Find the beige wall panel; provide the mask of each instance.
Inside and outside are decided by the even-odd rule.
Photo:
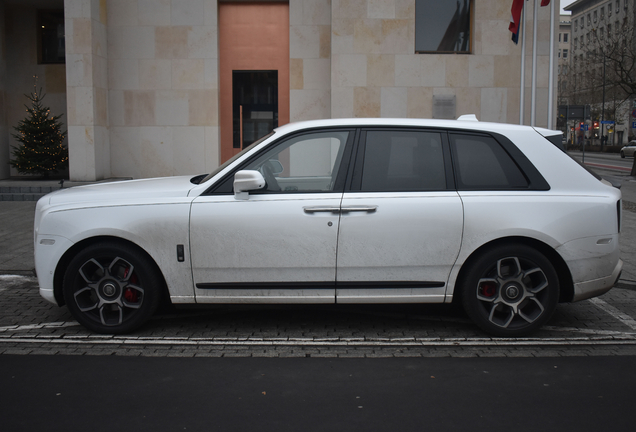
[[[433,93],[431,88],[426,88],[417,86],[419,87],[407,87],[407,117],[412,118],[432,118],[432,101]]]
[[[385,87],[381,89],[381,103],[380,116],[386,118],[402,118],[407,117],[408,106],[407,89],[406,87]]]
[[[354,117],[381,117],[381,92],[379,88],[361,87],[354,87]]]
[[[171,0],[137,0],[137,8],[138,25],[147,26],[165,26],[170,24],[170,20]]]
[[[369,86],[380,87],[391,87],[395,85],[395,55],[371,54],[367,56],[367,83]]]

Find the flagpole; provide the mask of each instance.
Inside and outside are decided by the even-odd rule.
[[[554,42],[555,36],[554,32],[555,22],[554,23],[555,17],[555,7],[556,1],[552,1],[550,7],[550,33],[549,66],[548,100],[548,113],[547,128],[552,130],[553,124],[553,113],[554,109],[553,105],[554,83]]]
[[[537,33],[538,25],[537,21],[538,13],[538,4],[539,0],[534,0],[533,23],[533,41],[532,64],[532,75],[531,98],[531,118],[530,125],[535,127],[536,123],[536,96],[537,74]]]
[[[522,9],[521,26],[521,61],[520,92],[520,120],[519,124],[523,126],[525,119],[525,54],[525,26],[526,24],[525,3]]]

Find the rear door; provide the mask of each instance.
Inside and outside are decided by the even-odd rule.
[[[338,240],[337,273],[337,303],[379,302],[444,302],[447,279],[461,247],[463,220],[462,202],[454,188],[446,131],[415,129],[368,129],[362,131],[355,161],[350,190],[345,192],[341,207],[340,234]]]

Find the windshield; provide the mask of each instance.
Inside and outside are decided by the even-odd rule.
[[[275,132],[273,131],[268,134],[260,138],[237,154],[222,164],[216,169],[209,174],[198,183],[200,184],[206,182],[212,178],[244,154],[259,144],[272,136]]]

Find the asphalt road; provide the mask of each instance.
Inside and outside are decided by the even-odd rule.
[[[572,431],[631,430],[636,419],[633,408],[636,398],[633,388],[636,378],[633,357],[593,357],[498,359],[162,359],[123,357],[0,356],[0,405],[2,412],[2,429],[6,431],[137,431],[141,430],[164,431],[402,431]]]

